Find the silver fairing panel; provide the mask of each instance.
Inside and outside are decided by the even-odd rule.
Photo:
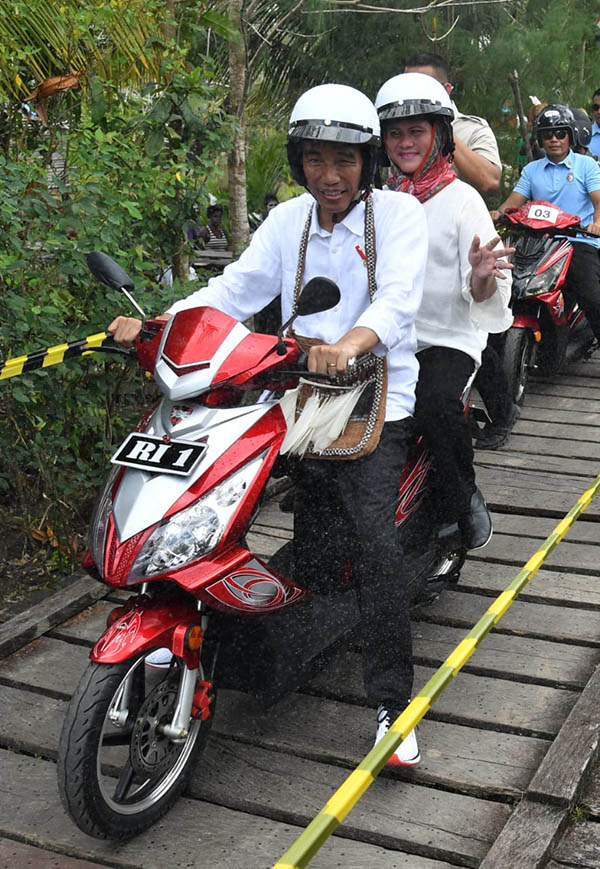
[[[133,469],[126,469],[113,502],[113,515],[118,538],[121,543],[159,521],[172,506],[200,476],[225,453],[227,449],[271,409],[277,402],[272,400],[240,408],[226,409],[213,409],[200,406],[189,406],[186,417],[174,425],[170,421],[173,405],[171,399],[163,399],[154,414],[146,430],[147,434],[192,440],[207,438],[207,451],[191,474],[185,477],[164,473],[154,473]]]

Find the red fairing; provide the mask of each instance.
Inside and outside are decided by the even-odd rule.
[[[150,339],[141,340],[138,336],[136,343],[137,356],[140,367],[148,372],[153,373],[155,368],[156,359],[162,338],[162,335],[167,321],[163,320],[147,320],[143,325],[157,330],[157,334]]]
[[[178,368],[187,368],[188,373],[191,367],[203,363],[209,363],[221,346],[227,335],[238,325],[235,319],[211,307],[203,306],[180,311],[175,315],[161,355]]]
[[[122,615],[114,621],[97,642],[90,654],[91,661],[106,663],[115,663],[128,659],[139,652],[162,646],[172,649],[174,632],[180,624],[188,626],[199,624],[199,615],[194,601],[174,601],[170,603],[163,601],[154,601],[148,597],[135,598]]]
[[[555,204],[544,201],[529,201],[519,208],[507,208],[504,212],[505,217],[514,224],[522,224],[532,229],[541,230],[553,228],[562,229],[580,227],[580,218],[576,215],[561,211]],[[550,209],[553,212],[559,211],[556,220],[550,220],[529,216],[533,207],[539,207],[540,214],[543,214],[544,209]]]
[[[295,341],[286,339],[286,353],[280,356],[274,351],[279,339],[275,336],[256,333],[251,333],[240,343],[226,359],[214,378],[215,383],[231,379],[231,385],[241,385],[251,380],[259,374],[266,371],[289,366],[297,360],[299,353],[298,345]]]

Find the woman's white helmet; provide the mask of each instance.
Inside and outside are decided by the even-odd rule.
[[[444,87],[434,77],[421,73],[404,73],[392,77],[382,85],[376,96],[375,105],[381,122],[423,115],[435,115],[454,119],[454,110],[449,96]]]
[[[442,132],[442,147],[444,155],[451,155],[455,149],[452,131],[452,121],[455,115],[454,109],[448,93],[441,83],[431,76],[416,72],[396,75],[382,85],[376,97],[375,104],[384,134],[387,126],[395,121],[420,116],[437,122]]]
[[[376,108],[366,95],[352,87],[340,84],[323,84],[306,91],[297,101],[291,113],[288,130],[288,156],[293,176],[297,183],[307,186],[302,165],[302,141],[311,140],[358,145],[363,152],[363,171],[360,186],[367,187],[371,184],[376,165],[376,154],[381,142],[379,117]]]

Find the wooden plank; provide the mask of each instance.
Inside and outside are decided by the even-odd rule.
[[[111,601],[101,600],[92,606],[86,608],[79,613],[59,625],[48,634],[52,637],[76,640],[92,647],[105,630],[107,617],[117,604]]]
[[[299,758],[287,752],[276,751],[212,737],[188,792],[194,797],[238,810],[302,825],[307,824],[347,776],[348,770],[336,765]],[[383,776],[377,786],[352,814],[352,824],[346,832],[353,838],[367,840],[388,847],[401,848],[418,845],[422,854],[433,841],[437,858],[457,852],[468,858],[481,858],[505,822],[510,811],[505,805],[400,782],[396,778]],[[23,691],[0,686],[0,741],[4,746],[49,758],[55,758],[66,703]],[[372,713],[368,735],[371,739],[374,730]],[[386,805],[385,817],[380,811],[382,797]],[[270,716],[264,716],[268,727]]]
[[[555,456],[510,452],[503,449],[495,450],[483,450],[477,449],[475,453],[475,463],[476,469],[480,467],[501,468],[513,472],[527,471],[540,474],[555,473],[571,476],[589,477],[592,482],[597,475],[597,464],[595,460],[580,458],[575,459]]]
[[[290,695],[269,710],[264,710],[251,698],[238,692],[223,691],[219,695],[213,733],[263,747],[297,755],[313,760],[355,768],[371,748],[375,729],[375,710],[310,695]],[[406,778],[415,783],[428,784],[475,796],[490,797],[520,797],[548,748],[548,742],[542,739],[439,722],[428,717],[419,724],[419,744],[422,757],[420,765],[409,771],[387,770],[381,775]]]
[[[19,688],[0,685],[0,745],[4,748],[8,748],[18,751],[55,759],[57,755],[58,743],[67,705],[66,700],[60,700]]]
[[[594,764],[584,785],[583,791],[579,801],[579,803],[586,815],[590,815],[596,819],[600,819],[600,764]]]
[[[584,425],[572,424],[555,424],[551,422],[535,422],[525,418],[519,420],[517,430],[519,434],[535,435],[539,437],[562,438],[587,442],[593,442],[594,438],[593,430],[591,430]]]
[[[292,694],[266,711],[253,698],[238,692],[220,690],[213,728],[213,736],[225,736],[261,748],[306,758],[312,761],[350,768],[356,767],[371,748],[375,730],[375,710],[307,695]],[[487,731],[425,719],[419,727],[422,762],[416,770],[404,774],[416,783],[444,788],[474,796],[505,798],[519,796],[526,787],[548,747],[546,740],[526,736]],[[17,751],[54,759],[67,702],[20,689],[0,685],[0,745]],[[402,771],[386,770],[384,776],[403,777]],[[509,756],[510,764],[501,762]]]
[[[552,852],[553,859],[548,865],[548,869],[589,869],[596,869],[600,864],[600,828],[598,824],[592,821],[579,821],[572,822],[560,842]]]
[[[568,512],[594,481],[594,477],[573,476],[569,477],[557,474],[539,474],[526,471],[511,474],[494,468],[478,466],[476,470],[478,487],[485,493],[486,500],[490,509],[561,518]],[[586,519],[600,521],[600,499],[595,499],[586,510]]]
[[[68,699],[75,689],[89,661],[89,649],[83,646],[71,644],[47,637],[42,637],[0,662],[0,679],[3,684],[31,687],[59,699]]]
[[[562,808],[534,803],[527,800],[522,800],[481,864],[479,869],[535,869],[539,869],[546,865],[546,861],[566,822],[566,813]]]
[[[66,588],[62,588],[39,603],[9,619],[0,626],[0,659],[19,647],[41,635],[54,626],[106,594],[108,588],[80,571],[73,575],[73,580]]]
[[[48,850],[39,848],[20,842],[8,839],[0,838],[0,866],[13,869],[96,869],[107,864],[77,859],[62,853],[58,854]]]
[[[575,413],[568,409],[562,409],[557,406],[543,407],[526,404],[523,406],[517,426],[520,426],[522,421],[527,420],[542,422],[555,423],[561,425],[572,425],[585,426],[591,429],[590,435],[600,424],[600,412],[594,412],[587,404],[586,400],[582,400]]]
[[[3,787],[0,793],[0,835],[25,841],[31,845],[69,854],[75,858],[102,861],[108,866],[147,869],[161,869],[165,867],[204,866],[214,869],[264,869],[276,862],[302,831],[300,827],[192,799],[180,799],[167,816],[145,833],[128,842],[120,843],[92,839],[78,830],[63,811],[57,790],[55,765],[50,762],[2,751],[0,756],[3,772]],[[325,845],[311,863],[311,869],[331,869],[342,866],[346,869],[365,869],[368,865],[389,869],[452,869],[447,863],[334,836]]]
[[[554,571],[544,567],[535,574],[520,594],[518,600],[522,602],[544,603],[553,601],[567,607],[600,608],[600,590],[595,577],[590,575]],[[496,563],[490,563],[474,558],[472,554],[463,565],[457,590],[469,589],[486,593],[494,597],[504,590],[518,571],[513,567],[508,568]],[[504,624],[504,616],[500,624]],[[532,551],[536,548],[534,544]]]
[[[344,834],[353,839],[386,847],[412,851],[439,859],[460,860],[462,865],[477,866],[507,821],[511,809],[504,804],[420,786],[381,775],[364,795],[344,823]],[[191,782],[190,794],[196,798],[257,815],[274,815],[277,819],[301,825],[307,825],[347,777],[349,770],[251,746],[229,740],[214,740],[202,759],[198,773]]]
[[[589,767],[597,758],[600,746],[600,719],[597,712],[600,707],[600,669],[596,669],[574,706],[528,787],[528,797],[543,802],[562,806],[569,809],[573,806]]]
[[[579,643],[596,647],[600,646],[599,618],[595,611],[529,603],[518,598],[502,617],[493,630],[504,633],[511,633],[559,642]],[[436,621],[470,629],[485,612],[490,604],[490,599],[474,594],[445,590],[436,602],[415,611],[416,618],[429,621]]]
[[[495,632],[488,635],[475,654],[463,668],[463,672],[482,676],[510,678],[577,690],[582,689],[600,661],[600,649],[546,642],[542,640],[499,634]],[[465,636],[464,629],[424,622],[413,625],[413,655],[416,663],[437,667],[442,664]]]
[[[594,413],[600,413],[600,398],[596,400],[590,399],[582,399],[564,396],[563,397],[553,396],[549,396],[544,393],[535,394],[528,391],[526,395],[522,411],[523,414],[531,408],[554,408],[565,411],[574,411],[576,415],[580,411],[584,411]]]
[[[472,562],[494,562],[508,567],[499,567],[505,576],[512,578],[539,548],[541,541],[535,541],[522,537],[516,537],[494,533],[493,537],[484,549],[471,552],[469,557]],[[565,538],[547,557],[544,563],[550,568],[573,573],[589,574],[596,578],[600,559],[600,551],[598,546],[581,543],[572,543]],[[514,565],[512,569],[507,565]]]
[[[557,690],[550,687],[482,677],[461,672],[436,700],[433,713],[436,717],[463,724],[470,724],[480,727],[490,727],[508,732],[551,738],[557,733],[578,695],[571,690]],[[310,688],[320,695],[355,703],[365,702],[360,655],[352,651],[339,651],[327,667],[310,682]],[[415,671],[415,691],[426,683],[434,673],[434,668],[416,666]]]
[[[542,437],[521,432],[513,432],[506,445],[501,448],[502,451],[533,453],[537,455],[550,455],[570,457],[578,457],[596,460],[600,458],[600,443],[589,440],[585,441],[578,441],[556,436],[546,436]]]
[[[555,519],[535,516],[527,516],[510,513],[500,513],[492,511],[492,516],[495,533],[508,534],[515,536],[521,536],[538,540],[543,540],[553,532],[557,524]],[[600,529],[597,523],[587,521],[585,512],[576,522],[572,524],[563,541],[573,543],[578,542],[600,545]],[[600,555],[600,548],[597,553]]]

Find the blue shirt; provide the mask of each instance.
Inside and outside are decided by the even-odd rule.
[[[583,226],[593,222],[594,207],[589,194],[600,189],[600,166],[593,158],[574,153],[571,149],[563,160],[556,164],[549,160],[547,156],[526,165],[513,191],[519,193],[529,200],[543,200],[557,205],[561,210],[579,216]],[[600,239],[578,237],[576,240],[600,247]]]
[[[595,120],[592,125],[592,137],[588,147],[591,152],[600,157],[600,128]]]

